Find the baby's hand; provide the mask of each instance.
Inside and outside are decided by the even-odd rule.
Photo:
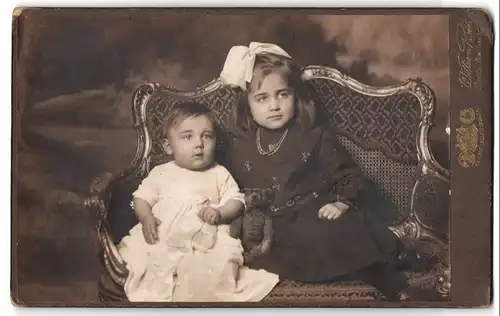
[[[218,225],[221,220],[221,214],[219,210],[210,206],[205,206],[203,207],[202,207],[198,214],[198,215],[203,221],[212,225]]]
[[[321,219],[325,219],[330,220],[336,219],[339,217],[348,210],[349,206],[346,204],[340,202],[336,202],[334,203],[330,203],[325,205],[320,209],[318,213],[318,217]]]
[[[158,231],[157,227],[161,224],[161,220],[160,220],[154,216],[146,216],[142,221],[142,227],[143,235],[145,239],[148,244],[155,244],[158,240]]]

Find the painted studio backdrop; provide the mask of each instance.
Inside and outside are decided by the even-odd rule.
[[[240,15],[192,12],[131,12],[75,11],[45,11],[30,15],[19,30],[19,71],[23,80],[18,85],[20,114],[17,131],[17,214],[17,227],[13,228],[19,243],[17,268],[20,297],[31,302],[42,301],[77,303],[97,300],[96,283],[101,272],[97,254],[97,243],[92,219],[81,204],[93,177],[102,171],[120,172],[132,162],[136,147],[136,135],[132,125],[130,104],[133,91],[145,81],[158,82],[183,90],[192,89],[218,76],[230,47],[255,41],[276,43],[288,51],[297,62],[303,65],[325,65],[337,68],[363,83],[378,86],[396,83],[411,77],[420,77],[436,92],[437,104],[434,129],[431,134],[431,146],[438,163],[448,168],[448,138],[446,131],[449,97],[448,17],[444,16],[363,16],[305,15],[297,11],[291,15],[265,13]]]

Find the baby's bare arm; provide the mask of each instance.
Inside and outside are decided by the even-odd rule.
[[[134,198],[133,203],[134,201],[134,205],[135,213],[138,219],[142,224],[144,220],[149,218],[153,215],[151,207],[145,200],[138,198]]]
[[[154,244],[158,239],[157,226],[162,222],[154,216],[150,205],[144,200],[139,198],[134,198],[134,207],[136,215],[138,219],[142,225],[142,229],[144,237],[147,243]]]
[[[220,220],[218,224],[229,224],[240,216],[244,212],[245,206],[242,202],[236,199],[230,199],[223,205],[217,208],[220,213]]]

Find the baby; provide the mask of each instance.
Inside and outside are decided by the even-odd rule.
[[[243,265],[241,240],[229,236],[229,224],[245,211],[244,196],[230,173],[215,161],[216,138],[214,117],[212,112],[201,104],[189,102],[176,105],[170,109],[165,121],[163,146],[166,153],[173,156],[173,161],[154,167],[133,194],[133,205],[139,222],[122,240],[118,246],[120,254],[127,265],[129,272],[124,288],[130,301],[258,301],[268,294],[278,280],[277,276],[262,270],[251,270]]]
[[[215,233],[216,225],[230,223],[241,214],[245,207],[244,198],[237,185],[227,170],[222,166],[215,163],[214,158],[216,143],[213,114],[208,109],[197,103],[179,104],[172,108],[166,119],[164,132],[165,138],[163,145],[166,153],[174,158],[172,162],[154,168],[134,194],[134,207],[138,218],[141,224],[145,241],[149,244],[157,243],[159,237],[157,228],[162,223],[161,214],[154,216],[151,206],[157,202],[157,198],[171,196],[177,200],[183,197],[187,198],[200,205],[198,214],[201,221],[194,218],[189,218],[190,223],[179,228],[187,234],[189,229],[199,225],[204,234],[196,234],[193,241],[200,250],[211,248],[214,243],[213,238],[207,238]],[[183,238],[178,234],[169,238]],[[210,225],[201,225],[205,222]],[[167,185],[166,180],[171,181]],[[169,211],[164,209],[158,211]],[[213,206],[218,203],[218,207]]]

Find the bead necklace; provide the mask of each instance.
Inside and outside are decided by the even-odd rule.
[[[262,148],[261,143],[261,130],[260,126],[257,130],[257,146],[258,152],[262,155],[267,156],[274,155],[280,148],[282,144],[288,133],[288,128],[286,129],[281,137],[281,139],[275,144],[269,144],[268,147],[268,151],[266,151]]]

